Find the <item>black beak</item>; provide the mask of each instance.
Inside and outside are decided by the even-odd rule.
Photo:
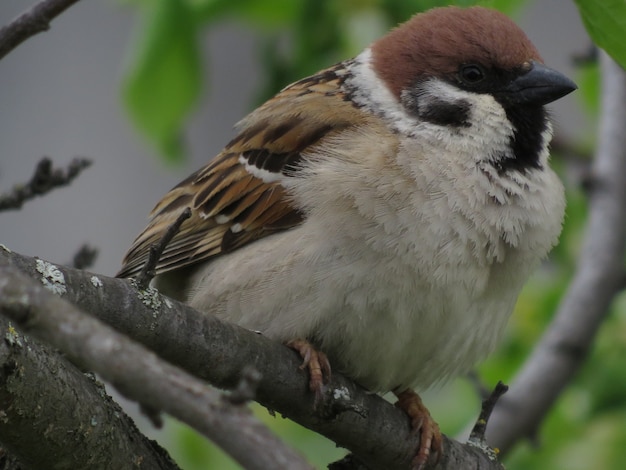
[[[509,104],[514,105],[544,105],[552,102],[568,94],[577,89],[577,85],[566,76],[537,62],[532,61],[530,70],[509,83],[503,91],[499,93],[502,99]]]

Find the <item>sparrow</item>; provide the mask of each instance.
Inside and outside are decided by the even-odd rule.
[[[561,230],[565,204],[563,187],[548,163],[552,128],[545,105],[577,89],[573,81],[547,66],[524,32],[510,18],[492,9],[447,7],[419,13],[350,59],[289,85],[238,123],[238,133],[213,160],[173,188],[152,210],[149,223],[126,254],[119,277],[135,277],[146,261],[150,248],[188,206],[193,212],[165,250],[157,266],[156,287],[196,308],[288,344],[301,353],[310,372],[312,391],[319,392],[330,374],[330,365],[373,392],[394,392],[421,438],[413,464],[418,469],[443,450],[440,431],[416,392],[466,372],[496,347],[526,279],[556,243]]]

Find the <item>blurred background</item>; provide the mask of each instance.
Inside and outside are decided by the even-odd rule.
[[[0,242],[14,251],[66,264],[84,242],[100,250],[92,271],[114,276],[127,248],[145,224],[148,212],[169,188],[212,158],[234,135],[233,125],[255,106],[293,80],[355,54],[392,25],[434,2],[404,1],[234,1],[242,8],[210,9],[225,2],[196,2],[210,5],[196,18],[185,17],[200,47],[190,49],[200,60],[185,63],[192,75],[179,81],[161,82],[157,73],[160,50],[153,37],[181,16],[173,2],[81,1],[52,22],[52,30],[32,38],[0,62],[0,193],[29,178],[41,156],[49,156],[60,167],[77,155],[91,158],[94,164],[69,186],[25,204],[21,211],[4,212],[0,217]],[[582,372],[579,382],[566,393],[537,438],[508,456],[507,468],[613,468],[626,457],[626,421],[619,396],[626,386],[616,362],[608,359],[621,351],[616,340],[623,328],[601,336],[599,365]],[[539,48],[546,63],[580,82],[581,91],[555,103],[552,108],[560,145],[580,156],[590,155],[595,131],[594,66],[578,67],[573,58],[588,53],[591,44],[573,1],[557,0],[548,2],[509,2],[505,8]],[[573,268],[585,207],[575,172],[565,156],[556,155],[554,159],[568,187],[570,202],[565,235],[551,262],[533,278],[521,299],[505,346],[480,370],[481,378],[488,387],[511,376],[548,321]],[[239,468],[182,425],[170,422],[163,431],[144,428],[166,446],[184,469]],[[480,398],[468,380],[460,380],[425,398],[445,434],[459,433],[478,414]],[[344,455],[341,448],[282,419],[263,417],[320,468]],[[159,100],[170,97],[192,104],[179,129],[157,139],[151,132],[163,122],[150,123],[149,114],[160,116]],[[33,2],[3,0],[0,4],[0,23],[5,25]],[[163,54],[175,68],[179,55],[163,42]],[[271,3],[278,11],[268,11]]]

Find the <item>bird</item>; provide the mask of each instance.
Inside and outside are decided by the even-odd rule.
[[[149,250],[187,207],[192,211],[157,263],[155,285],[167,295],[297,349],[309,370],[311,392],[320,393],[333,368],[375,393],[393,392],[421,438],[412,464],[418,469],[443,452],[441,432],[418,393],[467,372],[496,348],[524,283],[559,239],[565,208],[563,185],[548,163],[552,126],[546,105],[577,89],[573,81],[546,65],[525,33],[505,14],[484,7],[442,7],[418,13],[353,57],[289,85],[237,123],[237,134],[214,159],[170,190],[150,213],[150,221],[126,254],[118,277],[136,277],[148,257]]]

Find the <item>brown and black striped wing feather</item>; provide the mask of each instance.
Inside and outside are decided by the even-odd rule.
[[[323,139],[355,123],[355,109],[341,88],[345,69],[342,63],[334,67],[290,85],[243,120],[239,125],[241,131],[213,161],[187,178],[171,190],[151,212],[149,225],[137,238],[126,255],[118,277],[132,277],[138,274],[147,259],[151,245],[158,243],[166,231],[187,207],[191,208],[192,216],[183,223],[180,230],[166,248],[156,267],[157,274],[179,269],[233,250],[276,231],[288,229],[301,223],[304,216],[290,201],[280,181],[295,173],[309,150],[320,144]],[[260,170],[252,174],[246,167]]]

